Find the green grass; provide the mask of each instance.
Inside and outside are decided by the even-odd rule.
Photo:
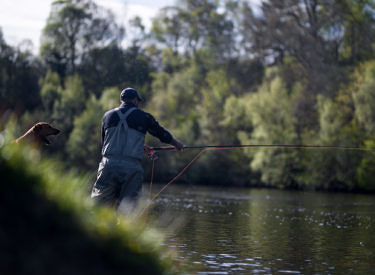
[[[144,221],[128,220],[124,218],[119,218],[113,210],[93,205],[88,193],[89,177],[73,172],[66,172],[58,161],[42,156],[39,151],[13,144],[0,147],[0,260],[0,274],[168,274],[176,272],[177,266],[171,259],[170,252],[165,250],[160,244],[162,237],[157,231],[147,226]]]

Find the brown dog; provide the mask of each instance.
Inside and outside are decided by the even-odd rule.
[[[39,122],[29,129],[25,134],[18,138],[13,142],[18,143],[20,143],[25,141],[36,145],[39,146],[43,144],[50,144],[50,142],[47,138],[47,136],[52,135],[56,135],[60,133],[60,130],[57,129],[51,126],[49,123],[45,122]]]

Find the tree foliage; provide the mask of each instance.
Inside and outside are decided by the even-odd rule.
[[[237,99],[245,101],[245,114],[252,126],[252,132],[240,130],[236,133],[238,138],[242,144],[300,144],[301,142],[296,130],[296,120],[293,114],[293,103],[295,96],[299,91],[288,91],[285,86],[282,79],[271,70],[267,72],[266,80],[256,93]],[[295,178],[294,170],[300,169],[299,156],[297,151],[289,151],[282,149],[261,149],[251,152],[252,158],[250,165],[256,171],[260,171],[262,176],[262,181],[271,186],[291,186],[297,182]]]
[[[338,145],[352,147],[372,147],[375,143],[375,114],[373,107],[375,103],[374,4],[372,0],[325,1],[321,0],[263,0],[258,9],[243,0],[182,0],[160,10],[153,20],[151,29],[147,30],[139,17],[132,18],[130,24],[133,37],[129,37],[128,43],[120,43],[125,35],[123,27],[115,23],[113,16],[90,0],[65,0],[54,2],[43,33],[40,60],[26,51],[8,46],[0,35],[0,93],[2,104],[15,109],[21,105],[28,111],[21,119],[20,127],[42,118],[48,118],[64,132],[56,139],[52,152],[58,152],[65,161],[83,169],[95,170],[100,157],[100,120],[105,111],[118,105],[120,91],[127,87],[135,87],[147,101],[142,107],[153,115],[187,145],[218,144],[285,144]],[[258,149],[211,152],[204,154],[194,166],[194,171],[185,174],[181,181],[208,184],[267,186],[284,188],[346,190],[374,190],[374,155],[372,151]],[[182,155],[162,154],[157,179],[163,181],[175,174],[198,152],[186,150]],[[157,140],[147,137],[147,143],[157,145]]]
[[[112,13],[99,7],[92,0],[60,0],[52,3],[52,9],[43,32],[41,50],[41,54],[46,63],[55,71],[56,71],[62,76],[74,74],[78,63],[84,54],[95,48],[98,48],[112,44],[118,44],[122,39],[125,30],[116,24]]]
[[[217,61],[221,62],[232,55],[234,48],[234,26],[232,21],[230,20],[228,11],[221,12],[220,9],[225,1],[208,1],[187,0],[181,1],[181,5],[163,8],[160,12],[160,14],[153,22],[152,33],[157,40],[171,48],[176,53],[182,52],[191,56],[195,54],[199,49],[207,48],[211,50]]]
[[[119,104],[119,94],[117,89],[106,89],[99,100],[92,96],[86,101],[85,110],[74,119],[72,132],[67,143],[67,150],[69,154],[69,158],[72,163],[76,165],[81,166],[87,169],[92,169],[97,166],[101,152],[101,119],[107,110],[117,107]]]
[[[0,30],[0,101],[1,99],[0,109],[12,108],[12,109],[16,108],[21,112],[28,110],[35,110],[40,103],[40,98],[38,80],[42,73],[43,69],[37,59],[28,51],[23,51],[19,49],[15,49],[6,44],[1,29]]]

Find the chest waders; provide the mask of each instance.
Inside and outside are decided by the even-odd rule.
[[[141,160],[143,155],[145,134],[129,127],[126,120],[129,115],[138,108],[133,107],[123,114],[119,108],[115,109],[120,119],[118,123],[115,127],[109,127],[106,131],[102,149],[102,159],[99,165],[97,180],[94,185],[91,196],[97,203],[110,204],[122,212],[127,212],[133,208],[141,192],[143,177],[143,169],[141,165]]]
[[[143,155],[144,147],[145,134],[136,130],[132,128],[129,128],[126,120],[129,115],[138,108],[132,107],[124,114],[117,107],[116,111],[120,119],[116,127],[111,127],[106,130],[105,138],[103,143],[102,152],[103,157],[110,159],[117,160],[136,159],[141,160]]]

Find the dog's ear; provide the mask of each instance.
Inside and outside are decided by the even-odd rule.
[[[34,127],[34,131],[36,132],[40,132],[41,131],[43,126],[40,124],[36,124]]]

